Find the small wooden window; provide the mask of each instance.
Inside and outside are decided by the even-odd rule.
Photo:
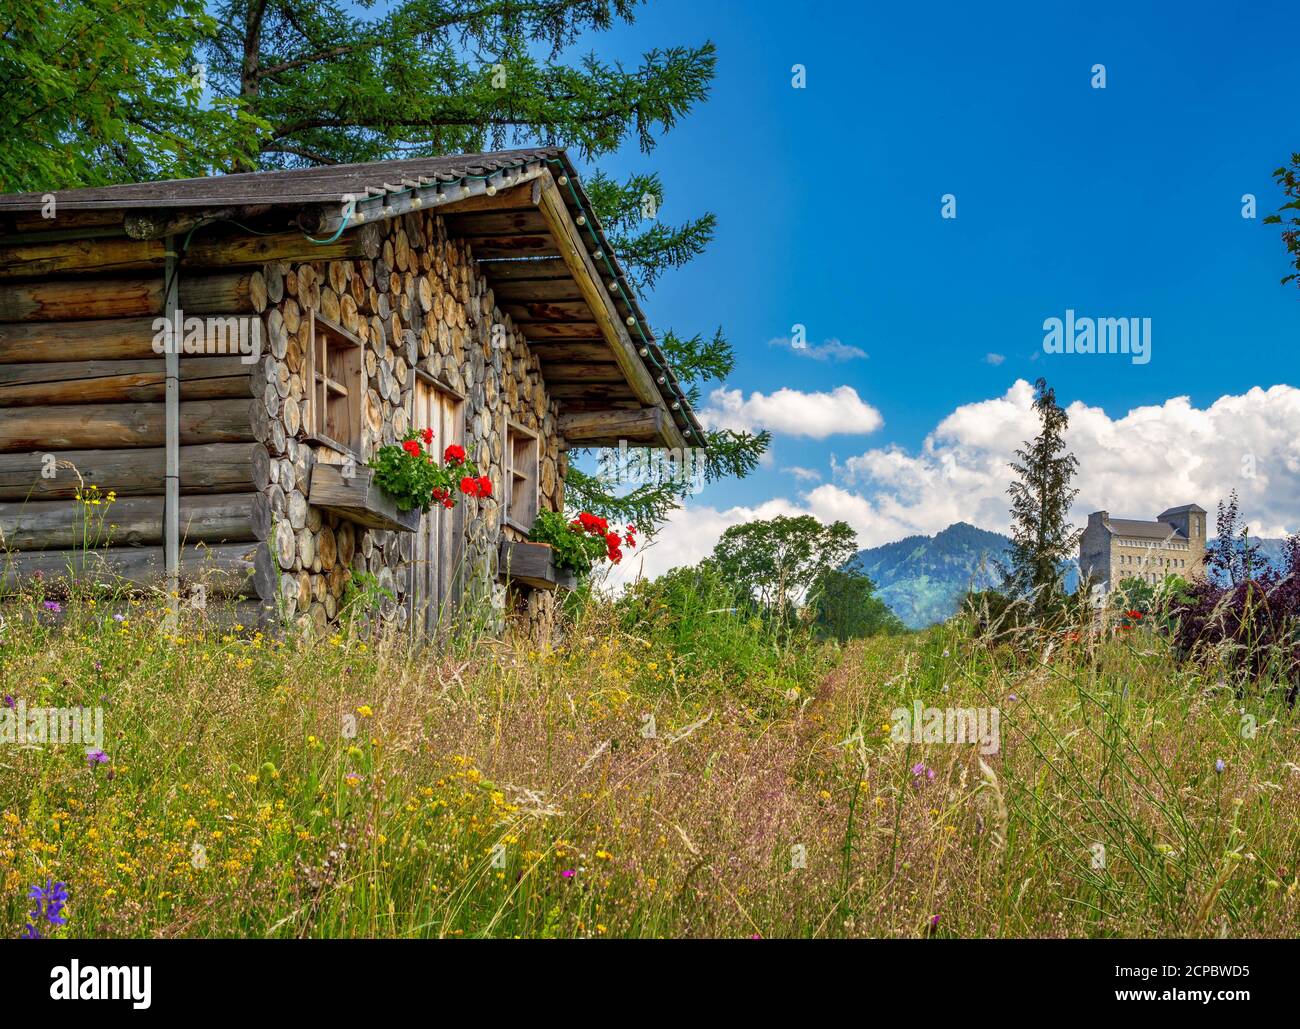
[[[506,436],[505,461],[506,482],[504,486],[505,518],[509,524],[523,532],[531,531],[538,509],[539,461],[539,442],[536,434],[513,423],[508,423]]]
[[[361,340],[346,330],[313,312],[307,368],[309,395],[307,434],[335,447],[349,451],[360,458],[362,454],[362,404],[365,393],[364,364],[364,346]]]

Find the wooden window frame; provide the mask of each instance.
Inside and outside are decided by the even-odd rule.
[[[504,523],[522,533],[530,533],[540,508],[540,493],[541,443],[539,433],[507,418],[503,459],[503,497],[502,510]],[[515,456],[516,437],[523,437],[531,442],[533,472],[531,476],[516,473]],[[517,478],[526,482],[531,479],[531,511],[527,520],[516,517],[515,490]]]
[[[310,441],[320,443],[359,460],[365,460],[364,419],[363,405],[366,394],[365,349],[364,341],[338,324],[312,311],[309,336],[309,351],[307,363],[308,413],[305,435]],[[318,365],[323,351],[327,361],[331,346],[348,345],[356,349],[356,368],[338,379],[330,379],[327,368],[324,375],[318,375]],[[338,439],[325,429],[328,413],[322,413],[322,398],[332,391],[336,396],[347,397],[348,440]],[[318,325],[324,330],[318,334]]]

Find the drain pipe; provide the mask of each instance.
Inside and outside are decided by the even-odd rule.
[[[163,533],[165,566],[169,609],[175,618],[179,613],[179,326],[176,318],[178,303],[178,264],[174,235],[166,237],[164,314],[168,322],[170,343],[165,352],[165,495]]]

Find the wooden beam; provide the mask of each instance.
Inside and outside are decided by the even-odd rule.
[[[152,547],[110,547],[102,550],[68,549],[6,554],[2,575],[4,589],[13,590],[24,579],[40,574],[46,582],[70,578],[106,581],[116,579],[138,586],[161,586],[165,572],[162,546]],[[274,600],[276,579],[273,559],[265,542],[186,546],[181,553],[180,570],[184,587],[202,581],[212,597],[239,596]]]
[[[542,375],[546,385],[564,383],[616,383],[625,381],[621,370],[613,361],[601,363],[542,363]]]
[[[152,342],[156,334],[150,317],[77,321],[0,323],[0,364],[38,362],[137,359],[158,358]]]
[[[497,282],[555,280],[572,281],[569,265],[558,257],[552,258],[541,258],[533,260],[486,260],[481,265],[482,270],[494,287]]]
[[[615,447],[623,440],[639,443],[655,442],[661,437],[664,412],[660,406],[635,409],[603,409],[562,413],[558,419],[558,431],[570,445],[600,447]]]
[[[48,450],[0,454],[0,501],[17,501],[72,498],[83,486],[97,485],[103,493],[113,489],[119,497],[162,494],[166,452],[159,447],[127,449],[90,449],[62,451],[50,457]],[[234,493],[265,490],[270,485],[269,470],[270,460],[266,447],[258,443],[215,443],[181,447],[182,493]]]
[[[582,239],[553,178],[548,170],[541,178],[541,208],[553,236],[560,245],[561,256],[578,284],[635,397],[647,406],[664,406],[664,401],[652,376],[641,360],[626,327],[623,323]],[[663,429],[663,441],[667,446],[685,448],[685,439],[671,417],[665,417]]]
[[[576,399],[595,402],[608,400],[631,401],[638,400],[624,381],[619,382],[585,383],[555,383],[547,385],[546,390],[553,397],[563,399]]]
[[[445,215],[448,233],[459,238],[468,238],[499,235],[546,234],[548,230],[543,217],[532,207],[525,210],[501,211],[486,211],[482,213]]]
[[[164,281],[160,275],[144,278],[98,280],[48,281],[10,285],[0,291],[0,322],[37,321],[70,321],[109,317],[124,318],[163,314]],[[240,273],[182,276],[180,283],[180,306],[186,315],[251,313],[266,304],[265,281],[261,271]]]
[[[89,547],[162,545],[164,501],[163,496],[117,497],[113,503],[94,508],[74,500],[0,502],[0,532],[6,549],[24,551]],[[271,524],[270,502],[265,493],[240,493],[236,494],[193,495],[181,498],[179,524],[181,541],[190,544],[244,542],[267,538]]]
[[[164,403],[119,404],[86,404],[0,409],[0,452],[55,451],[98,446],[123,447],[155,447],[164,444]],[[183,445],[218,442],[242,442],[254,440],[252,407],[262,401],[222,399],[211,401],[191,401],[182,404],[180,410],[180,440]]]
[[[590,308],[584,300],[572,301],[540,301],[525,303],[504,303],[502,310],[519,324],[544,322],[555,323],[567,323],[580,322],[585,324],[589,323],[592,316]]]
[[[601,363],[613,361],[608,345],[602,340],[570,341],[557,341],[546,339],[539,339],[530,343],[531,348],[543,362],[552,361],[568,361]]]
[[[62,362],[46,362],[31,364],[0,364],[0,408],[40,405],[162,401],[164,397],[165,370],[163,359],[159,357],[153,360]],[[216,356],[180,355],[181,400],[249,398],[253,395],[252,367],[236,356]]]
[[[590,339],[597,340],[605,338],[603,329],[599,322],[533,322],[520,324],[518,328],[528,338],[550,338],[570,340]]]
[[[532,179],[537,176],[533,173],[527,173],[530,180],[497,192],[492,197],[485,193],[437,205],[432,208],[438,214],[448,216],[474,212],[497,212],[508,208],[528,209],[536,206]]]
[[[476,259],[493,258],[542,257],[558,255],[557,243],[548,235],[544,234],[511,236],[505,235],[474,238],[466,241]]]
[[[492,284],[494,295],[498,302],[515,303],[528,303],[542,301],[582,300],[582,292],[574,281],[566,277],[562,279],[522,280],[498,279]],[[489,272],[488,278],[491,282],[492,277]]]

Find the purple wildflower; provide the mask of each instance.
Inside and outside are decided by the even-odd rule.
[[[560,872],[561,876],[565,878],[572,878],[575,873],[573,869],[567,869]]]
[[[87,762],[93,770],[96,765],[106,763],[110,760],[108,755],[101,749],[94,749],[87,752]]]
[[[1225,762],[1221,759],[1217,759],[1215,765],[1215,771],[1220,774],[1224,772],[1225,768]]]
[[[55,601],[48,601],[48,600],[43,603],[43,607],[48,611],[55,613],[61,613],[62,609],[60,604]]]
[[[911,771],[915,779],[918,783],[923,779],[927,781],[933,781],[935,777],[935,771],[928,767],[923,762],[919,762],[912,767]]]
[[[3,705],[10,708],[15,708],[16,704],[14,697],[6,693],[3,698]]]
[[[54,926],[66,925],[67,919],[61,914],[69,896],[65,883],[47,879],[45,886],[34,885],[28,893],[28,898],[35,904],[29,915],[30,921],[26,926],[22,938],[41,939],[39,927],[42,920]]]

